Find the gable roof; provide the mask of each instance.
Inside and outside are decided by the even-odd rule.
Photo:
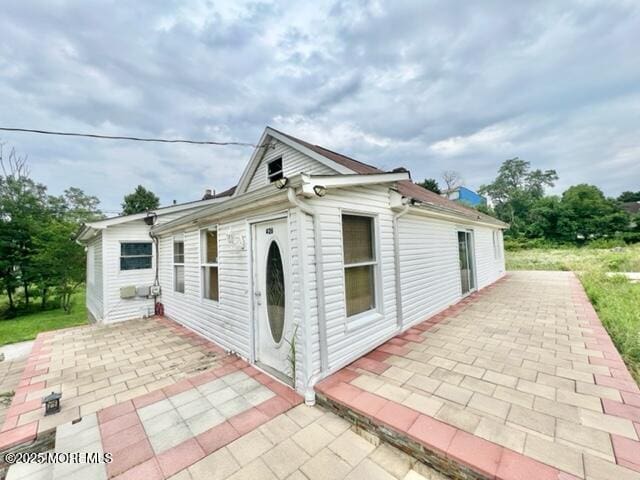
[[[506,226],[506,224],[491,216],[484,214],[473,208],[465,206],[441,196],[414,183],[410,180],[402,180],[397,182],[397,189],[400,194],[417,201],[454,211],[458,214],[472,220],[480,220],[502,226]],[[331,160],[359,174],[373,174],[386,173],[381,169],[328,149],[318,145],[314,145],[290,135],[271,128],[275,132]]]

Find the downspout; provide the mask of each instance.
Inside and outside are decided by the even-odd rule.
[[[157,236],[154,232],[150,230],[149,232],[149,236],[154,244],[155,254],[155,270],[154,281],[153,286],[158,287],[160,286],[159,279],[159,264],[160,260],[159,251],[159,240]],[[153,294],[154,304],[154,315],[159,315],[158,306],[158,296]]]
[[[407,197],[403,197],[402,200],[403,207],[400,212],[394,213],[393,220],[393,234],[394,252],[395,274],[396,306],[396,313],[398,330],[401,331],[403,326],[403,311],[401,285],[400,258],[400,250],[399,227],[398,223],[399,218],[407,214],[411,205],[410,201]]]
[[[316,279],[318,323],[318,327],[320,348],[320,359],[321,367],[319,372],[310,376],[306,381],[304,395],[306,404],[311,405],[315,405],[315,395],[314,386],[328,367],[327,342],[325,324],[326,317],[324,301],[323,266],[322,268],[321,235],[319,217],[315,209],[297,198],[295,188],[290,187],[287,192],[288,199],[291,204],[297,207],[304,213],[312,217],[314,229],[314,251],[316,263],[315,274]],[[311,330],[310,322],[307,321],[305,325],[305,332],[306,356],[312,355],[312,339],[310,334]],[[307,374],[311,374],[311,369],[308,369]],[[300,241],[302,244],[302,235],[300,235]],[[301,259],[303,252],[301,249]]]

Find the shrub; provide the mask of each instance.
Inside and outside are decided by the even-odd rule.
[[[627,246],[625,242],[622,238],[616,237],[618,238],[602,238],[591,240],[586,244],[586,248],[601,249],[609,249],[618,247],[622,247]]]

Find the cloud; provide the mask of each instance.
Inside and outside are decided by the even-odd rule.
[[[606,9],[596,2],[573,1],[453,3],[410,0],[396,2],[323,0],[318,2],[232,1],[176,1],[123,3],[109,0],[88,3],[59,0],[53,4],[43,1],[7,3],[0,18],[3,39],[0,43],[0,125],[107,133],[255,142],[266,124],[387,169],[402,165],[410,169],[414,178],[439,177],[444,169],[458,169],[472,188],[492,180],[502,160],[519,155],[538,168],[556,168],[560,176],[556,191],[579,182],[597,183],[609,196],[637,188],[640,175],[640,64],[637,51],[640,6],[632,1],[608,2]],[[122,197],[140,183],[156,191],[164,203],[197,199],[205,188],[223,189],[236,183],[252,151],[243,148],[139,144],[2,134],[1,139],[29,155],[33,174],[56,194],[72,184],[100,197],[106,210],[117,211]]]

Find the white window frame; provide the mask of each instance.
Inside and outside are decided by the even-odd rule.
[[[499,261],[502,257],[502,251],[500,241],[501,237],[500,232],[500,230],[493,230],[492,233],[493,244],[494,254],[494,259]]]
[[[278,174],[282,174],[283,178],[284,176],[284,161],[282,156],[281,156],[271,160],[266,163],[266,174],[267,180],[270,184],[271,183],[273,182],[272,177]],[[281,165],[281,169],[277,171],[270,174],[269,171],[269,167],[270,165],[279,160],[280,160]]]
[[[119,252],[118,265],[120,273],[124,273],[140,271],[146,271],[154,269],[154,259],[153,242],[148,241],[144,240],[127,240],[125,241],[119,241]],[[122,244],[151,244],[151,255],[130,255],[122,256]],[[151,257],[151,266],[147,268],[126,269],[122,269],[120,259],[124,257],[125,258],[132,258]]]
[[[186,289],[185,278],[185,253],[186,255],[185,246],[186,246],[184,234],[179,235],[174,235],[172,238],[171,248],[172,262],[172,289],[174,293],[185,294]],[[183,274],[183,291],[179,291],[177,288],[176,277],[176,267],[181,265]],[[183,243],[183,262],[176,262],[175,257],[175,243]]]
[[[346,331],[351,331],[359,329],[382,317],[383,313],[382,294],[380,285],[381,273],[379,223],[378,215],[370,212],[366,212],[350,210],[340,210],[341,248],[344,248],[343,225],[342,216],[357,216],[371,218],[373,260],[369,261],[350,264],[344,263],[344,250],[342,252],[342,258],[343,266],[342,270],[343,286],[343,298],[345,311],[346,323],[345,327]],[[373,265],[373,284],[374,306],[372,309],[347,317],[346,274],[346,269],[354,267],[364,266]]]
[[[203,302],[209,302],[218,305],[220,301],[220,269],[219,265],[220,251],[220,235],[218,225],[213,225],[199,230],[199,245],[200,289],[200,297]],[[205,296],[205,278],[204,276],[207,269],[214,267],[218,269],[218,300],[210,299]],[[205,234],[210,231],[216,231],[217,251],[218,255],[216,263],[207,263],[205,260],[206,249],[204,247],[204,242]]]

